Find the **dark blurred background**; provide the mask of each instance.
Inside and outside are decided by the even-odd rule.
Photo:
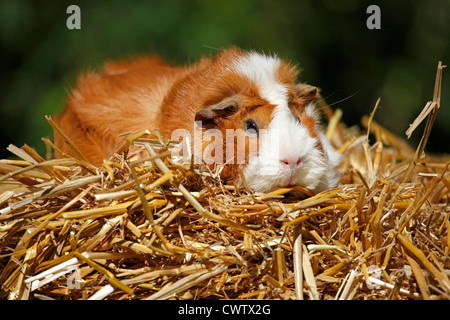
[[[254,49],[269,53],[274,53],[302,67],[300,80],[320,87],[328,103],[344,111],[343,121],[350,126],[360,124],[361,117],[371,112],[377,99],[381,96],[381,103],[374,119],[402,138],[408,126],[432,97],[437,63],[450,64],[450,0],[413,1],[409,0],[384,1],[336,0],[255,0],[197,1],[181,0],[147,1],[36,1],[0,0],[0,158],[8,157],[7,146],[11,143],[21,146],[26,142],[45,156],[45,147],[40,137],[52,137],[52,132],[44,116],[61,111],[68,93],[75,83],[76,75],[89,69],[100,69],[103,61],[123,57],[131,57],[138,54],[156,53],[174,63],[195,62],[200,56],[214,54],[216,49],[236,45],[246,49]],[[450,153],[450,68],[444,70],[441,106],[428,146],[428,151],[439,153]],[[67,7],[75,3],[81,8],[81,30],[70,30],[66,27]],[[369,15],[365,11],[370,4],[377,4],[381,10],[381,30],[370,30],[365,26]],[[416,146],[422,133],[423,125],[412,134],[411,143]]]

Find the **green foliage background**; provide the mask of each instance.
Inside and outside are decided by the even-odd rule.
[[[237,0],[215,1],[209,0],[119,1],[42,1],[0,0],[0,158],[10,156],[5,148],[11,143],[21,146],[26,142],[45,155],[45,147],[39,138],[53,136],[44,116],[61,110],[68,93],[75,83],[76,75],[89,69],[99,69],[105,60],[151,53],[156,53],[173,63],[190,63],[204,55],[214,54],[216,49],[235,45],[278,55],[301,66],[300,80],[320,87],[328,103],[344,110],[344,121],[349,125],[359,125],[361,116],[371,112],[377,98],[381,96],[381,106],[374,119],[401,136],[432,95],[437,64],[439,60],[450,65],[450,0],[406,0],[385,1],[331,0]],[[450,153],[450,104],[449,69],[444,69],[443,92],[440,111],[429,144],[429,151]],[[381,7],[381,30],[370,30],[366,28],[367,8],[372,3]],[[81,10],[81,30],[70,30],[66,28],[67,8],[71,4],[77,4]],[[416,144],[421,134],[420,127],[411,139]]]

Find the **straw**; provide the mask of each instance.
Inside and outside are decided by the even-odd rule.
[[[15,158],[0,160],[0,299],[107,299],[302,299],[307,300],[450,299],[449,261],[450,243],[450,156],[431,156],[423,153],[439,108],[443,65],[439,63],[432,100],[412,124],[407,134],[417,134],[418,123],[426,122],[419,146],[411,146],[405,138],[397,136],[372,119],[383,100],[378,100],[371,115],[361,119],[365,130],[348,129],[342,121],[342,112],[323,108],[331,118],[326,132],[334,146],[342,155],[342,179],[336,188],[316,194],[300,186],[259,194],[219,179],[216,168],[178,163],[171,158],[171,148],[178,148],[176,143],[162,139],[158,132],[144,131],[130,134],[112,157],[97,168],[88,163],[76,146],[66,137],[76,158],[65,155],[63,159],[44,159],[27,145],[20,148],[12,145],[7,148]],[[57,149],[49,139],[43,139],[49,147]],[[65,128],[54,128],[63,136]]]

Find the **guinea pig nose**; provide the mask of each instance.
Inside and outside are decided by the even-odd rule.
[[[300,157],[296,158],[298,159],[281,159],[280,161],[283,166],[290,167],[294,167],[298,166],[301,162],[302,158]]]

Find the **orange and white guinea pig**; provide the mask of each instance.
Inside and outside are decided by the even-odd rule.
[[[184,132],[194,136],[199,127],[204,134],[221,133],[223,137],[224,167],[221,175],[223,179],[239,180],[238,168],[242,169],[247,184],[255,191],[268,192],[278,188],[299,185],[307,188],[316,193],[336,186],[340,177],[338,167],[341,157],[333,148],[321,129],[319,122],[319,115],[313,103],[318,91],[315,87],[296,83],[298,72],[295,67],[274,56],[232,48],[220,52],[215,58],[203,58],[196,64],[181,67],[168,64],[156,57],[140,58],[130,61],[106,63],[102,73],[89,72],[81,76],[67,101],[65,110],[55,118],[59,126],[92,164],[99,165],[112,155],[123,133],[157,129],[165,139],[174,139],[173,132]],[[243,146],[248,148],[255,141],[258,149],[246,153],[242,162],[235,162],[237,154],[236,150]],[[71,150],[59,134],[55,133],[55,143],[64,152],[70,154]],[[205,150],[212,140],[202,139],[194,150]],[[231,131],[240,133],[230,139],[226,134]],[[217,158],[216,150],[209,157]]]

